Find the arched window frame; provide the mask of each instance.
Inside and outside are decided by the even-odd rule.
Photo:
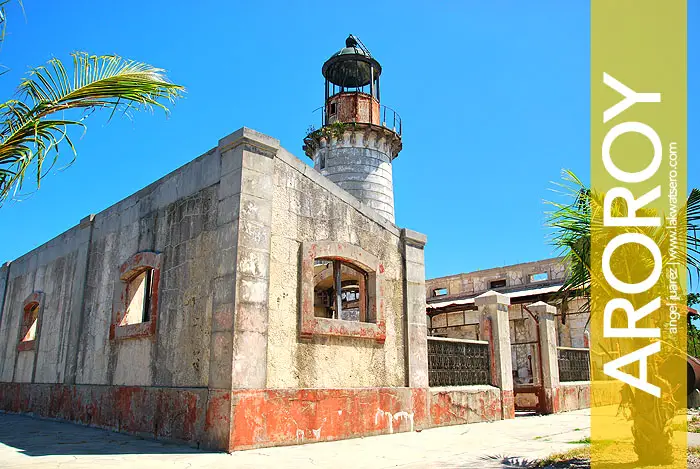
[[[384,289],[382,280],[384,272],[384,268],[379,259],[358,246],[349,243],[329,241],[302,242],[301,267],[300,338],[309,339],[316,335],[327,336],[339,336],[371,339],[383,344],[386,338],[386,328],[384,310]],[[315,317],[314,310],[314,270],[315,260],[321,258],[332,259],[344,262],[364,271],[367,277],[367,316],[371,322],[351,321],[319,317]]]
[[[17,349],[19,351],[35,350],[40,336],[45,294],[39,291],[34,291],[23,301],[22,308]],[[34,304],[38,304],[36,323],[36,331],[33,340],[23,340],[34,322],[30,320],[31,309],[30,306]]]
[[[110,329],[110,339],[115,340],[155,336],[157,328],[159,288],[162,262],[162,254],[149,251],[144,251],[133,255],[119,267],[119,287],[117,288],[119,295],[113,315],[113,319]],[[122,325],[128,306],[128,291],[130,280],[147,270],[152,270],[152,276],[150,282],[150,297],[148,321]]]

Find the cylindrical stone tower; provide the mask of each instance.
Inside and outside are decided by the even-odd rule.
[[[392,174],[392,161],[402,148],[400,116],[391,109],[379,103],[379,77],[381,73],[381,66],[358,39],[350,35],[346,40],[346,46],[327,60],[323,65],[322,72],[325,78],[325,104],[323,108],[321,128],[310,132],[304,140],[304,151],[314,162],[314,168],[335,183],[393,223],[395,219]]]

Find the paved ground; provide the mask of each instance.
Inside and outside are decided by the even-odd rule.
[[[437,428],[423,431],[330,442],[238,452],[232,454],[210,453],[73,424],[0,413],[0,468],[58,468],[62,469],[93,468],[103,469],[120,468],[136,469],[262,468],[400,468],[404,469],[431,468],[484,468],[523,467],[523,462],[577,447],[574,443],[590,435],[589,409],[556,415],[520,417],[512,420]]]

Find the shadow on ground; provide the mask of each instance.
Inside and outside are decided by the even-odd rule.
[[[116,433],[106,430],[82,426],[63,421],[57,421],[35,418],[23,415],[0,413],[0,443],[13,448],[26,456],[73,455],[147,454],[180,454],[205,453],[205,451],[190,447]]]
[[[586,458],[574,458],[543,466],[541,465],[539,460],[530,460],[518,457],[497,455],[483,457],[481,460],[495,462],[499,463],[502,469],[506,469],[511,468],[515,469],[530,468],[553,469],[590,469],[590,460]]]

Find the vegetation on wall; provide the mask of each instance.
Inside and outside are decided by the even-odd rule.
[[[338,121],[326,125],[319,129],[315,129],[315,126],[310,126],[307,130],[307,135],[304,139],[305,146],[313,147],[317,147],[322,139],[332,139],[330,138],[340,139],[347,130],[356,128],[356,123],[346,123]]]

